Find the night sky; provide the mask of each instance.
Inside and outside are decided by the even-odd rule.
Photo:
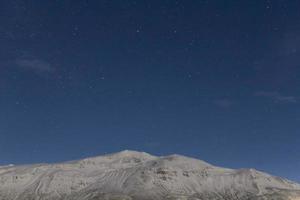
[[[1,0],[0,5],[0,165],[45,162],[59,162],[128,149],[142,151],[157,155],[181,154],[198,158],[216,165],[235,168],[255,168],[300,182],[300,0],[258,0],[244,1],[222,0],[157,0],[145,1],[115,0],[83,1],[59,0],[38,1],[28,0]]]

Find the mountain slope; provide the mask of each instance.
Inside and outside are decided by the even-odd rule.
[[[15,166],[6,166],[0,167],[0,200],[45,200],[64,199],[85,200],[108,199],[185,199],[226,200],[231,199],[236,200],[240,199],[257,200],[285,199],[295,200],[300,199],[300,185],[287,180],[276,177],[251,169],[243,169],[237,170],[221,168],[213,166],[203,161],[178,155],[173,155],[161,157],[157,157],[146,153],[131,151],[123,151],[118,153],[57,164],[46,164]]]

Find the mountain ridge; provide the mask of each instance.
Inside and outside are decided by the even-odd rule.
[[[230,199],[237,200],[246,199],[251,200],[286,199],[295,200],[300,197],[300,184],[253,169],[233,169],[217,167],[210,164],[204,161],[176,154],[165,156],[154,156],[145,152],[141,152],[128,150],[124,151],[59,163],[12,166],[0,167],[0,200],[52,200],[56,199],[63,200],[76,199],[80,200],[109,199],[142,199],[140,200],[161,199],[225,200]]]

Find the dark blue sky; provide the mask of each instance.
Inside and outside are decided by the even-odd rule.
[[[251,1],[205,0],[192,1],[176,0],[132,1],[127,0],[77,1],[60,1],[1,0],[0,5],[0,164],[16,163],[51,162],[74,159],[127,149],[138,150],[160,155],[176,153],[196,157],[217,165],[236,168],[251,167],[295,180],[300,181],[300,15],[300,2],[291,0],[255,0]]]

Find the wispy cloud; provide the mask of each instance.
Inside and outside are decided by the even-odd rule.
[[[297,103],[299,98],[295,96],[289,96],[283,95],[278,92],[274,91],[276,92],[264,91],[260,91],[253,94],[256,96],[269,98],[273,100],[274,102],[279,103]]]
[[[231,108],[229,107],[233,106],[234,102],[232,100],[228,99],[218,99],[213,102],[213,103],[218,106],[222,108]]]
[[[35,59],[17,59],[16,62],[17,66],[22,68],[25,69],[29,70],[39,73],[45,72],[43,73],[49,73],[54,72],[55,69],[54,68],[51,64],[44,60],[33,58]]]

